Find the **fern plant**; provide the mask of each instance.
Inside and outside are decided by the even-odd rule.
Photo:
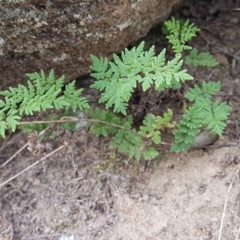
[[[171,45],[173,50],[175,54],[181,56],[183,51],[190,50],[191,50],[187,56],[186,57],[184,62],[189,65],[191,64],[195,66],[214,67],[218,65],[218,63],[209,52],[206,52],[198,53],[198,50],[187,44],[189,40],[190,40],[197,35],[195,34],[201,30],[192,23],[190,24],[188,20],[185,22],[181,20],[176,20],[173,16],[172,19],[164,22],[163,26],[162,27],[162,33],[166,35],[166,37]]]
[[[63,90],[64,84],[64,75],[58,79],[55,78],[53,69],[52,69],[47,77],[43,71],[36,73],[26,74],[29,78],[27,87],[19,84],[18,87],[14,88],[10,87],[9,89],[4,91],[0,91],[2,98],[0,101],[0,134],[4,139],[6,130],[10,129],[14,132],[24,116],[30,116],[37,112],[43,112],[53,108],[57,110],[65,109],[66,110],[71,109],[74,113],[78,109],[85,109],[90,107],[85,97],[79,97],[83,89],[75,90],[75,81],[65,85],[65,90]]]
[[[154,88],[163,90],[174,86],[187,80],[191,80],[194,78],[187,73],[186,70],[181,70],[183,62],[179,56],[176,56],[172,61],[166,61],[166,49],[163,49],[161,53],[156,57],[154,51],[154,46],[147,51],[144,51],[144,41],[137,47],[135,47],[130,50],[126,49],[121,54],[121,58],[114,54],[113,56],[114,62],[109,62],[107,58],[98,58],[94,56],[91,56],[93,64],[90,68],[95,72],[91,74],[97,81],[90,86],[102,92],[99,102],[102,103],[102,102],[106,103],[106,108],[113,107],[113,111],[117,113],[121,112],[122,114],[126,115],[126,110],[128,106],[128,102],[131,97],[134,90],[139,83],[145,91],[153,87]]]
[[[167,129],[174,129],[175,141],[170,150],[177,152],[187,150],[193,143],[197,134],[204,128],[220,136],[226,126],[225,122],[229,115],[230,108],[226,102],[213,101],[213,96],[220,91],[220,82],[203,82],[201,87],[196,85],[186,93],[185,98],[190,103],[178,125],[172,123],[173,111],[169,109],[161,116],[155,116],[149,113],[145,115],[140,128],[135,128],[133,116],[128,114],[129,101],[138,87],[144,92],[150,89],[154,91],[162,91],[172,88],[180,88],[184,82],[194,78],[182,67],[184,63],[207,66],[215,66],[217,63],[211,55],[203,53],[198,54],[197,50],[193,49],[184,61],[182,52],[193,48],[187,44],[196,34],[200,30],[187,21],[184,23],[174,19],[164,22],[168,33],[167,38],[172,45],[175,55],[172,60],[166,60],[166,49],[163,49],[156,57],[153,46],[148,50],[144,50],[144,42],[130,50],[126,49],[118,56],[113,54],[113,62],[105,58],[99,58],[91,56],[93,63],[91,67],[93,71],[92,76],[97,80],[90,86],[101,92],[100,103],[105,103],[106,110],[95,108],[90,109],[86,98],[81,96],[82,89],[76,90],[74,81],[64,86],[64,76],[58,79],[55,78],[53,69],[47,77],[44,72],[27,74],[29,79],[27,87],[22,85],[0,92],[0,135],[5,138],[5,132],[9,129],[15,131],[17,126],[21,125],[21,121],[24,116],[32,115],[36,112],[42,112],[54,108],[58,110],[70,110],[75,113],[79,109],[84,111],[88,117],[90,133],[105,137],[110,137],[109,147],[138,160],[153,160],[159,153],[156,148],[162,142],[162,130]],[[65,127],[72,127],[68,123]]]
[[[195,48],[193,48],[187,56],[185,60],[185,63],[191,65],[189,64],[193,64],[196,68],[196,66],[213,67],[217,66],[218,64],[218,63],[213,57],[210,53],[206,52],[198,53],[198,50]]]
[[[167,38],[170,44],[172,44],[172,48],[176,55],[181,55],[184,50],[189,50],[193,48],[187,44],[189,40],[190,40],[197,35],[195,34],[201,30],[192,23],[190,24],[188,19],[186,22],[181,22],[180,20],[176,20],[173,16],[172,19],[164,22],[165,25],[167,30]]]
[[[220,136],[223,132],[226,126],[225,122],[229,116],[230,107],[225,102],[213,101],[211,99],[213,95],[220,91],[220,82],[208,82],[210,83],[203,82],[201,88],[196,85],[187,92],[185,96],[186,98],[191,104],[188,110],[187,109],[182,119],[178,125],[178,130],[174,132],[175,137],[175,141],[171,148],[172,151],[177,152],[184,151],[190,148],[201,129],[204,128],[208,129],[209,131]]]
[[[91,67],[93,71],[92,76],[97,80],[91,87],[101,91],[100,103],[105,103],[106,109],[112,108],[113,112],[122,114],[126,116],[127,112],[128,103],[135,89],[139,86],[145,91],[151,88],[157,91],[163,91],[170,88],[177,88],[181,87],[182,83],[188,80],[193,80],[193,77],[188,74],[186,70],[182,69],[183,63],[212,67],[218,64],[216,60],[208,53],[199,53],[195,48],[190,52],[185,61],[182,56],[184,51],[193,49],[188,45],[188,41],[192,39],[200,29],[191,24],[187,21],[183,23],[173,18],[171,20],[164,22],[168,33],[167,38],[172,45],[175,56],[172,60],[166,61],[166,49],[162,50],[156,57],[152,46],[149,50],[144,50],[144,44],[143,42],[137,47],[132,48],[131,50],[125,49],[120,56],[114,55],[112,62],[105,58],[98,58],[95,56],[91,56],[93,63]],[[175,141],[171,148],[174,152],[184,151],[190,148],[201,129],[205,128],[214,133],[221,135],[226,126],[225,122],[229,115],[230,108],[226,103],[212,100],[213,95],[220,91],[220,82],[204,82],[201,87],[195,86],[189,90],[185,96],[191,106],[185,112],[174,133]],[[138,131],[131,128],[132,120],[128,120],[122,122],[120,126],[124,125],[129,131],[121,129],[114,133],[112,131],[114,141],[110,145],[119,151],[128,153],[130,157],[141,158],[147,160],[154,158],[157,155],[153,145],[161,143],[161,121],[165,121],[163,125],[168,128],[172,128],[175,126],[169,122],[173,114],[170,109],[162,118],[160,116],[154,117],[150,114],[146,115]],[[101,133],[100,129],[96,129],[92,132]],[[143,139],[136,135],[132,135],[133,132],[139,134]],[[146,144],[148,147],[149,151],[146,150]]]
[[[86,110],[86,114],[92,119],[97,119],[94,123],[90,122],[89,125],[90,129],[90,133],[93,133],[97,136],[111,137],[111,140],[109,144],[110,148],[115,149],[120,153],[127,154],[130,158],[134,158],[137,160],[145,159],[143,160],[149,160],[153,159],[159,155],[158,151],[154,149],[153,145],[161,143],[161,129],[166,127],[171,128],[175,127],[171,122],[171,120],[173,113],[170,109],[163,115],[163,117],[158,116],[156,117],[150,114],[146,115],[143,121],[143,123],[139,130],[133,127],[133,119],[131,115],[125,116],[120,117],[113,113],[98,108]]]

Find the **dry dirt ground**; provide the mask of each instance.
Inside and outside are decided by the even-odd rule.
[[[192,67],[188,68],[197,83],[207,80],[217,80],[222,82],[222,90],[218,97],[228,102],[232,108],[231,117],[223,137],[218,140],[213,146],[204,150],[191,150],[185,153],[177,154],[169,153],[167,149],[163,149],[160,157],[147,165],[125,158],[107,150],[105,139],[89,136],[84,129],[80,129],[74,133],[65,132],[63,136],[65,140],[60,137],[55,141],[49,141],[46,146],[46,154],[51,153],[69,139],[75,139],[67,145],[43,161],[39,161],[44,155],[35,156],[25,149],[11,161],[0,169],[0,240],[31,240],[35,239],[48,240],[56,239],[61,240],[165,240],[207,240],[214,239],[229,240],[240,239],[240,182],[239,178],[240,160],[239,138],[240,112],[239,106],[240,98],[240,11],[231,9],[240,5],[237,1],[216,2],[198,1],[198,5],[193,5],[187,0],[184,7],[173,14],[177,17],[188,18],[203,30],[191,43],[202,51],[210,51],[219,61],[220,65],[213,69],[196,68]],[[26,136],[21,133],[15,135],[2,145],[0,160],[1,165],[26,143]],[[159,27],[149,34],[146,39],[148,45],[155,44],[157,52],[161,50],[164,41]],[[35,163],[37,164],[3,186],[3,182]]]

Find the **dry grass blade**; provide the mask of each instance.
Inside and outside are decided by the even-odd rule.
[[[0,168],[2,168],[7,164],[17,155],[30,144],[28,143],[27,143],[21,148],[13,155],[3,164],[2,164]]]
[[[233,177],[232,178],[231,184],[230,185],[228,189],[227,196],[225,202],[223,211],[221,220],[221,224],[220,227],[218,240],[221,240],[223,227],[223,224],[226,212],[228,200],[229,194],[232,188],[235,178],[238,174],[239,173],[239,169],[237,169]]]
[[[19,176],[25,172],[29,170],[36,165],[41,162],[45,160],[49,157],[55,153],[59,151],[66,146],[64,145],[61,146],[52,152],[45,156],[39,160],[36,161],[36,162],[24,169],[20,172],[15,175],[7,180],[1,184],[0,183],[0,188],[2,187],[11,181]]]
[[[29,142],[28,142],[21,148],[12,156],[3,164],[0,166],[0,168],[2,168],[6,165],[17,155],[24,149],[29,145]],[[50,127],[47,127],[47,128],[43,130],[43,131],[39,133],[39,137],[40,136],[46,132]]]
[[[239,226],[238,230],[235,240],[238,240],[239,238],[240,232],[240,228]]]

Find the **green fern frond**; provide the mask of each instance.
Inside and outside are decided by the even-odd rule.
[[[206,83],[205,80],[202,84],[202,86],[200,87],[195,84],[193,88],[190,88],[188,92],[185,95],[186,99],[187,99],[192,102],[194,101],[196,102],[204,100],[209,99],[215,94],[220,91],[221,85],[222,84],[218,81],[219,82],[210,82]]]
[[[175,137],[175,141],[172,147],[171,146],[171,151],[177,152],[182,151],[189,149],[194,142],[195,138],[202,128],[207,128],[211,132],[220,135],[222,135],[224,128],[225,130],[226,125],[225,121],[228,119],[231,109],[226,102],[212,101],[211,98],[213,95],[220,91],[220,82],[210,82],[208,83],[204,82],[200,88],[196,85],[188,91],[185,97],[193,103],[193,104],[184,114],[182,119],[178,125],[178,130],[174,132]]]
[[[230,113],[231,108],[224,102],[215,101],[210,105],[209,106],[204,108],[202,112],[203,123],[206,127],[207,125],[207,129],[216,134],[220,136],[221,135],[222,135],[224,128],[225,130],[226,124],[225,122],[228,118]]]
[[[88,124],[90,128],[90,132],[91,134],[95,134],[97,136],[103,136],[107,137],[107,136],[115,134],[117,131],[117,130],[116,126],[110,125],[112,124],[121,126],[123,122],[124,123],[127,123],[127,121],[130,125],[133,121],[132,117],[130,116],[123,118],[121,118],[110,112],[111,111],[102,110],[98,108],[90,108],[92,109],[85,110],[85,112],[90,119],[95,119],[96,121],[95,123],[91,123],[91,122]],[[103,122],[99,122],[96,120],[99,120]]]
[[[84,97],[80,97],[81,94],[83,90],[84,89],[80,89],[76,90],[75,85],[75,80],[70,83],[69,83],[65,86],[64,97],[65,98],[61,98],[62,102],[62,106],[63,104],[65,108],[69,110],[70,106],[74,113],[75,112],[79,109],[81,110],[85,109],[90,108],[90,107],[86,98]]]
[[[188,56],[186,58],[185,63],[188,64],[193,64],[195,67],[198,66],[214,67],[218,65],[218,63],[214,58],[209,52],[198,53],[198,50],[195,48],[193,48],[190,52]]]
[[[175,140],[175,141],[171,148],[171,151],[176,152],[186,151],[186,150],[190,148],[193,143],[194,142],[197,135],[200,131],[201,125],[202,127],[201,109],[197,108],[199,107],[195,105],[191,107],[190,107],[185,113],[182,119],[178,125],[178,130],[174,132]]]
[[[169,34],[167,37],[168,41],[172,44],[172,47],[174,51],[176,54],[181,56],[181,53],[185,50],[192,49],[192,47],[186,44],[186,43],[194,37],[196,36],[196,33],[200,31],[193,23],[190,24],[188,20],[184,23],[183,24],[178,20],[176,20],[173,16],[172,19],[168,21],[165,21],[165,25]]]
[[[1,122],[0,135],[5,138],[5,132],[8,128],[15,132],[17,126],[20,124],[20,120],[25,116],[29,116],[34,114],[36,112],[40,112],[48,110],[54,107],[58,110],[61,109],[67,109],[71,107],[74,112],[78,109],[84,109],[89,108],[86,98],[80,96],[82,92],[82,89],[76,90],[75,87],[75,81],[72,82],[66,85],[66,88],[62,96],[62,88],[64,84],[64,76],[57,79],[55,78],[53,69],[51,70],[48,76],[41,69],[40,73],[32,73],[26,74],[29,79],[27,83],[27,86],[19,85],[15,88],[10,87],[8,90],[2,91],[0,93],[4,100],[0,100],[0,114],[2,118]]]
[[[0,134],[2,138],[6,138],[6,130],[10,128],[9,127],[6,121],[2,120],[0,120]]]
[[[137,47],[135,47],[130,50],[126,49],[121,53],[121,58],[113,54],[114,62],[108,62],[102,59],[92,56],[93,64],[92,70],[96,71],[90,75],[96,77],[97,81],[91,85],[91,88],[95,88],[102,92],[99,102],[102,103],[106,103],[106,109],[113,107],[113,111],[117,113],[121,112],[125,116],[127,107],[132,94],[138,83],[140,83],[144,91],[148,90],[152,87],[164,89],[176,85],[176,83],[194,79],[189,75],[187,74],[185,70],[180,70],[183,62],[179,56],[176,56],[173,60],[167,61],[165,57],[166,50],[164,49],[158,56],[154,56],[154,46],[147,51],[144,51],[144,41]]]
[[[110,148],[117,149],[118,152],[128,154],[129,158],[135,158],[136,160],[140,160],[142,156],[141,151],[140,149],[143,143],[141,137],[136,134],[129,132],[125,130],[119,129],[115,135],[113,136],[111,141],[109,145]]]
[[[142,152],[142,159],[146,160],[144,161],[149,161],[156,158],[158,155],[159,157],[159,152],[154,149],[153,147],[150,147],[148,148]]]
[[[161,135],[160,131],[156,128],[155,120],[153,116],[150,114],[148,114],[143,121],[143,125],[141,126],[140,127],[140,131],[138,132],[141,136],[149,138],[156,144],[159,144],[161,141]]]
[[[111,137],[111,140],[109,144],[109,148],[116,149],[120,153],[128,154],[129,158],[134,158],[137,160],[149,160],[155,158],[159,154],[154,148],[150,147],[145,147],[145,138],[149,138],[148,131],[146,128],[141,128],[141,131],[137,132],[136,129],[132,128],[133,120],[132,116],[123,117],[119,117],[109,111],[101,110],[97,108],[87,110],[86,113],[91,119],[96,119],[95,123],[91,122],[89,123],[90,133],[94,134],[97,136]],[[155,143],[159,143],[160,132],[153,132],[159,127],[153,127],[154,123],[153,119],[150,114],[145,120],[145,127],[147,126],[151,127],[151,138]]]

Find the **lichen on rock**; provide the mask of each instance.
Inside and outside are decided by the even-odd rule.
[[[1,89],[26,81],[25,73],[38,71],[41,69],[48,71],[53,68],[58,76],[65,74],[67,81],[89,73],[90,58],[90,54],[101,56],[111,57],[113,53],[117,53],[121,51],[130,44],[142,37],[146,35],[150,28],[167,18],[173,6],[181,0],[110,0],[63,0],[59,1],[49,0],[9,0],[1,2],[0,9],[0,55]]]

